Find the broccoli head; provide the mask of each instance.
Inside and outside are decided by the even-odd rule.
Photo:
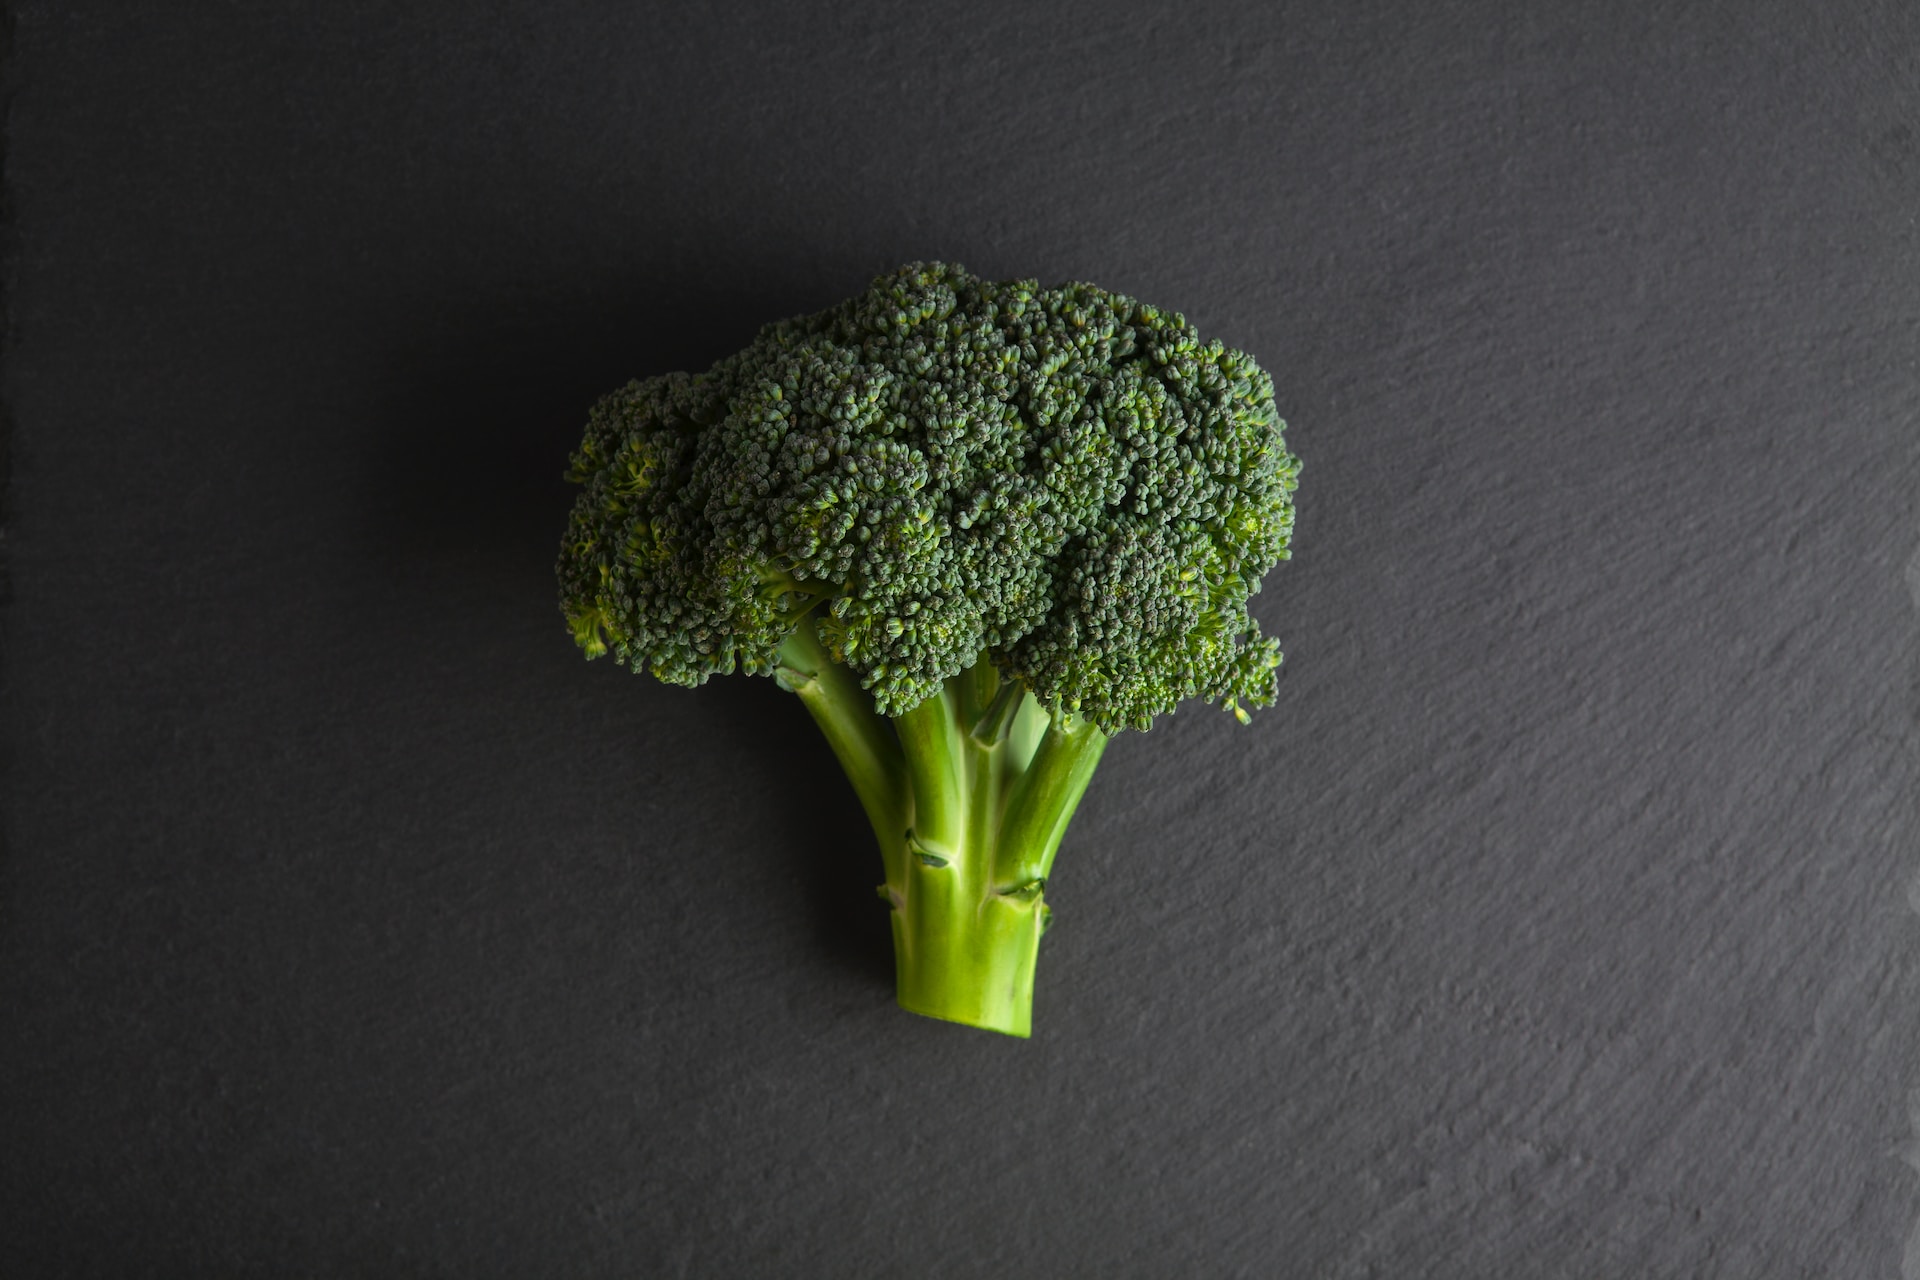
[[[734,671],[773,676],[807,703],[860,794],[881,845],[901,967],[901,1002],[919,1012],[1026,1034],[1034,945],[1050,914],[1041,897],[1053,853],[1108,734],[1149,724],[1187,698],[1215,701],[1238,715],[1273,702],[1281,653],[1246,611],[1263,574],[1288,555],[1298,461],[1286,451],[1270,378],[1248,355],[1202,339],[1183,317],[1085,284],[987,281],[951,264],[908,265],[830,310],[768,325],[747,348],[704,371],[633,382],[595,405],[568,477],[582,485],[558,561],[563,613],[585,652],[688,686]],[[1003,908],[1005,936],[966,925],[963,916]]]

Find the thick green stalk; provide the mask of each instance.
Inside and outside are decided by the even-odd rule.
[[[974,676],[964,673],[931,699],[894,718],[914,793],[915,826],[907,850],[905,891],[893,912],[898,1002],[910,1011],[1023,1036],[1030,1033],[1033,960],[1039,932],[1026,939],[1018,916],[992,903],[993,798],[991,754],[967,733],[977,702]]]
[[[898,1001],[910,1011],[1024,1037],[1030,1033],[1033,985],[1039,940],[1050,914],[1042,891],[1053,857],[1105,743],[1104,734],[1076,720],[1055,726],[1025,690],[1003,690],[997,673],[985,659],[915,708],[893,717],[890,730],[845,668],[830,661],[809,622],[782,651],[781,681],[807,701],[867,807],[888,873],[881,893],[892,909]]]

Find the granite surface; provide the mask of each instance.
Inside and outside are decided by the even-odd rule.
[[[114,4],[14,4],[6,79],[4,842],[0,857],[0,1268],[5,1276],[1895,1277],[1920,1275],[1912,1097],[1920,1028],[1915,829],[1920,698],[1920,9],[1908,3],[1579,5],[1287,4]],[[632,376],[705,366],[772,319],[829,304],[901,262],[928,257],[1003,276],[1090,280],[1170,307],[1271,367],[1303,471],[1296,559],[1270,577],[1255,611],[1288,648],[1280,705],[1247,728],[1200,706],[1114,742],[1058,862],[1031,1042],[921,1020],[891,1006],[888,930],[862,815],[799,705],[765,680],[675,690],[579,659],[557,616],[551,568],[569,493],[558,477],[591,399]]]

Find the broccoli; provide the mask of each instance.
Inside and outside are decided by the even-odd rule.
[[[1201,339],[1183,317],[1083,283],[992,282],[952,265],[920,262],[877,279],[866,293],[817,314],[768,324],[748,347],[699,374],[675,373],[631,383],[595,404],[567,478],[581,485],[557,563],[564,615],[579,646],[670,683],[693,686],[734,671],[772,677],[810,711],[864,806],[880,848],[895,945],[898,1003],[911,1012],[1028,1036],[1037,945],[1052,916],[1044,895],[1055,854],[1110,735],[1201,697],[1237,715],[1274,702],[1281,651],[1246,612],[1263,574],[1288,555],[1298,461],[1286,451],[1270,378],[1248,355]]]

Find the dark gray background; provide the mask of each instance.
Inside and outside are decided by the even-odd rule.
[[[1898,1276],[1917,1210],[1908,1105],[1920,1035],[1913,874],[1920,449],[1920,10],[1913,5],[1090,4],[401,5],[20,3],[8,75],[6,806],[0,896],[0,1275],[47,1276]],[[1271,367],[1304,469],[1297,558],[1270,578],[1257,612],[1289,648],[1280,705],[1248,729],[1199,706],[1113,745],[1060,859],[1031,1043],[899,1013],[866,824],[799,705],[764,681],[675,690],[579,659],[558,619],[550,571],[569,493],[557,478],[592,397],[632,376],[705,365],[771,319],[829,304],[903,261],[942,256],[995,276],[1086,279],[1169,306]]]

